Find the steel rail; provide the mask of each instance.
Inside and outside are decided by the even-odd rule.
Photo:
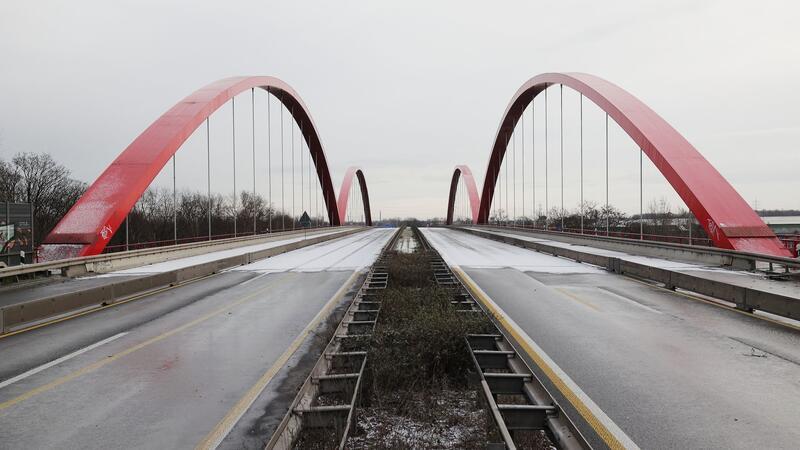
[[[481,389],[495,423],[507,449],[512,450],[517,448],[514,438],[517,432],[531,430],[544,430],[555,444],[561,449],[589,449],[590,445],[545,386],[523,359],[501,331],[493,317],[485,311],[459,277],[455,275],[449,266],[421,232],[416,230],[422,246],[432,253],[431,265],[438,285],[452,291],[454,297],[451,303],[460,311],[486,314],[494,326],[497,333],[476,335],[472,334],[464,337],[481,384]],[[498,403],[498,395],[512,395],[525,400],[523,405]]]
[[[401,227],[382,248],[378,257],[367,273],[365,279],[321,355],[296,395],[287,412],[266,445],[266,449],[291,450],[305,431],[312,429],[334,437],[339,449],[344,448],[355,418],[355,413],[367,360],[367,346],[380,312],[380,302],[376,300],[377,292],[387,287],[388,277],[386,258],[388,251],[394,248],[401,233]],[[346,399],[345,404],[325,405],[324,395],[338,394]]]

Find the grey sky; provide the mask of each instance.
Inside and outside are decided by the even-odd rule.
[[[748,200],[763,208],[800,208],[800,113],[800,50],[800,6],[795,2],[670,2],[648,1],[614,2],[264,2],[134,1],[5,1],[0,6],[0,155],[5,160],[18,151],[48,152],[68,166],[78,178],[91,181],[153,120],[190,92],[214,80],[233,75],[274,75],[290,83],[306,101],[320,130],[337,188],[346,166],[360,164],[367,174],[375,216],[444,216],[446,193],[454,164],[469,163],[481,183],[491,141],[507,101],[526,79],[546,71],[584,71],[606,78],[638,96],[687,137]],[[637,208],[638,154],[622,134],[612,137],[618,156],[612,162],[612,201],[631,211]],[[601,158],[600,115],[587,111],[587,161],[593,186],[603,177],[591,158]],[[566,136],[567,207],[576,207],[574,126]],[[179,174],[194,171],[178,183],[201,190],[205,165],[194,168],[193,158],[179,156]],[[671,195],[666,184],[651,166],[645,170],[645,199]],[[565,91],[565,121],[577,115],[577,95]],[[594,187],[589,197],[600,200]]]

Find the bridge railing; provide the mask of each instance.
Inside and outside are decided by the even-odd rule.
[[[610,237],[688,245],[693,246],[714,247],[713,241],[707,237],[670,234],[643,233],[609,229],[607,232],[605,228],[561,228],[557,226],[538,226],[532,223],[508,221],[510,222],[493,222],[487,225],[498,227],[518,229],[523,229],[572,235],[578,235],[602,237]],[[778,238],[792,254],[794,258],[798,258],[798,245],[800,245],[800,234],[777,234]]]
[[[546,235],[547,237],[568,239],[572,243],[579,243],[590,246],[598,246],[612,250],[645,254],[649,256],[717,264],[745,270],[762,270],[773,273],[779,272],[796,274],[800,267],[800,260],[795,259],[741,251],[717,248],[710,245],[699,245],[695,244],[691,245],[678,242],[660,241],[644,239],[640,240],[637,232],[634,238],[623,236],[606,236],[604,230],[602,234],[595,235],[584,232],[584,233],[547,229],[541,227],[535,228],[530,225],[514,224],[510,222],[506,224],[499,224],[493,223],[477,227],[486,228],[505,229]]]
[[[292,231],[284,231],[253,236],[239,236],[235,238],[222,238],[210,241],[206,238],[202,241],[135,249],[82,257],[73,258],[43,262],[33,264],[0,268],[0,284],[14,282],[23,279],[35,278],[57,274],[69,277],[78,276],[88,273],[104,273],[116,270],[198,254],[261,243],[307,233],[306,228]],[[327,230],[335,231],[347,227],[320,227],[312,230],[314,234]]]
[[[241,232],[235,234],[231,233],[201,236],[173,239],[146,241],[140,242],[109,245],[105,247],[103,254],[114,253],[118,252],[160,247],[202,242],[214,241],[224,239],[240,238],[258,236],[267,236],[282,232],[304,231],[303,227],[294,229],[282,230],[278,232],[271,232],[267,231],[263,232],[255,233],[251,231]],[[304,229],[309,231],[324,228],[331,228],[327,225],[306,228]]]

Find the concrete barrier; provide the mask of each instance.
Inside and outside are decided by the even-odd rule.
[[[351,235],[363,230],[359,228],[345,230],[340,232],[306,239],[271,248],[243,254],[160,273],[140,277],[117,280],[110,279],[109,283],[103,285],[37,299],[0,308],[0,334],[5,334],[23,326],[84,309],[91,306],[112,304],[125,299],[214,274],[229,268],[247,264],[259,260],[323,242]]]
[[[611,272],[660,283],[670,289],[678,288],[736,304],[737,309],[750,312],[758,310],[797,320],[800,319],[800,298],[792,297],[772,292],[745,287],[686,273],[633,262],[615,257],[595,254],[578,250],[494,233],[472,228],[455,228],[461,231],[478,236],[548,254],[602,267]]]
[[[309,230],[301,230],[281,232],[261,235],[206,241],[112,253],[4,268],[0,268],[0,282],[22,278],[29,278],[43,275],[48,276],[54,272],[66,277],[75,277],[91,273],[96,273],[100,274],[202,254],[285,239],[292,237],[305,235],[312,236],[331,231],[336,229],[328,227]],[[341,228],[345,230],[353,228]]]
[[[603,249],[665,259],[720,266],[740,270],[755,270],[759,264],[763,266],[775,265],[788,269],[800,269],[800,260],[718,248],[642,240],[626,238],[585,235],[527,228],[484,225],[474,229],[481,229],[522,235],[576,245],[583,245]],[[454,227],[462,230],[471,228]]]

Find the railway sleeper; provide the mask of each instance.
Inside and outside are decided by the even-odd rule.
[[[360,374],[356,372],[351,373],[328,374],[312,377],[312,382],[318,386],[318,391],[320,394],[343,393],[348,397],[352,397],[356,385]]]
[[[362,364],[366,356],[366,351],[346,351],[344,352],[339,351],[335,352],[330,352],[325,354],[326,360],[327,358],[329,362],[330,371],[350,371],[358,369]]]
[[[497,407],[500,412],[507,427],[510,431],[523,430],[543,430],[548,428],[546,423],[548,415],[557,413],[556,407],[548,405],[527,405],[505,404],[498,404]]]
[[[353,312],[353,319],[360,322],[367,321],[376,321],[378,314],[379,310],[377,309],[368,310],[364,309],[359,309]]]
[[[487,369],[506,369],[508,366],[508,360],[516,356],[515,352],[510,350],[507,351],[503,350],[474,350],[473,353],[481,369],[485,371]]]

